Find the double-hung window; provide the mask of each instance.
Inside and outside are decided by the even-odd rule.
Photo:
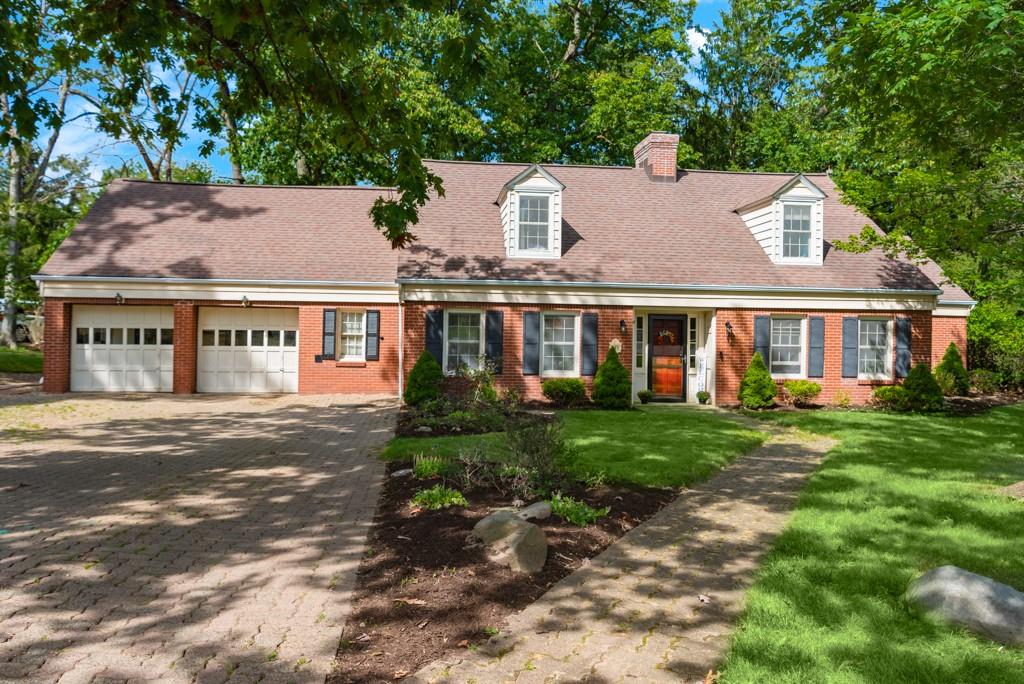
[[[811,255],[810,248],[812,231],[811,206],[807,204],[793,204],[783,204],[782,249],[782,257],[786,259],[809,259]]]
[[[803,375],[803,334],[804,320],[797,318],[771,318],[771,327],[770,371],[773,376],[786,377],[798,377]]]
[[[483,317],[481,313],[475,312],[447,311],[445,322],[445,338],[446,342],[445,351],[445,370],[449,373],[456,373],[462,366],[475,370],[480,368],[481,360],[484,354],[483,341]]]
[[[867,379],[886,379],[891,377],[892,348],[891,321],[886,319],[859,319],[858,348],[858,376]]]
[[[337,361],[365,361],[365,311],[347,311],[341,310],[339,314],[339,340]]]
[[[578,325],[577,316],[573,314],[562,314],[552,313],[542,315],[542,375],[557,376],[574,376],[579,374],[578,367],[577,341]]]
[[[550,246],[550,196],[546,194],[541,195],[521,194],[519,198],[518,225],[518,243],[520,252],[527,252],[536,251],[541,252],[548,251]]]

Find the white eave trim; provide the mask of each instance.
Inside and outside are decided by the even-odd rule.
[[[972,307],[978,304],[978,302],[974,300],[947,300],[939,299],[937,303],[941,306],[962,307]]]
[[[140,277],[112,276],[67,276],[38,274],[30,277],[37,282],[99,283],[128,283],[199,284],[239,285],[244,286],[329,287],[334,286],[397,289],[397,283],[390,281],[344,281],[322,280],[280,280],[234,279],[167,277],[146,276]]]

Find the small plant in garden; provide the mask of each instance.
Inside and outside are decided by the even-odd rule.
[[[998,392],[1001,386],[999,373],[985,369],[977,369],[970,372],[970,382],[976,391],[983,394],[992,394]]]
[[[932,411],[941,409],[944,403],[943,394],[928,364],[920,363],[913,367],[904,382],[904,386],[908,393],[911,411]]]
[[[787,395],[794,405],[798,407],[806,407],[811,405],[814,400],[821,392],[821,385],[816,382],[808,380],[789,380],[784,383],[784,388]]]
[[[773,407],[777,392],[777,387],[768,370],[760,353],[755,352],[740,384],[738,398],[743,407],[749,409],[761,409]]]
[[[582,381],[576,378],[554,378],[543,381],[542,386],[542,394],[559,407],[571,408],[583,404],[586,400],[586,390]]]
[[[468,502],[460,491],[439,484],[427,489],[419,491],[411,498],[411,504],[416,507],[432,510],[438,510],[455,506],[467,506]]]
[[[947,348],[941,361],[935,370],[935,377],[943,393],[947,396],[966,396],[970,388],[970,378],[964,365],[959,351],[955,343],[951,342]]]
[[[553,513],[569,523],[583,528],[609,513],[610,507],[595,508],[582,501],[564,495],[559,491],[552,496],[550,501]]]
[[[561,423],[557,420],[542,420],[532,416],[523,416],[510,419],[506,431],[506,438],[512,462],[505,464],[518,474],[525,477],[527,481],[516,493],[525,495],[553,490],[561,484],[564,479],[562,464],[573,455],[572,449],[565,441],[562,435]]]
[[[455,472],[456,468],[455,464],[443,457],[435,455],[418,455],[414,457],[413,474],[417,479],[431,479],[449,476]]]
[[[887,385],[878,387],[873,391],[872,398],[872,403],[879,408],[901,412],[910,410],[910,397],[908,392],[904,386],[900,385]]]
[[[592,399],[600,408],[617,410],[630,408],[631,403],[631,379],[629,373],[620,361],[618,352],[614,347],[610,347],[604,361],[597,370],[592,393]]]
[[[839,389],[834,394],[832,403],[837,407],[842,408],[849,408],[853,402],[850,394],[847,390]]]
[[[498,395],[494,385],[495,367],[494,363],[486,359],[482,358],[478,369],[472,369],[465,366],[460,367],[459,374],[466,382],[468,386],[467,398],[471,403],[491,405],[498,404]]]
[[[425,351],[419,357],[411,370],[403,398],[406,404],[410,406],[418,406],[428,401],[435,400],[441,396],[444,379],[444,375],[440,365],[429,352]]]
[[[642,404],[648,404],[654,397],[654,393],[650,390],[645,390],[638,391],[637,396]]]
[[[700,405],[706,405],[710,402],[711,395],[708,391],[702,390],[697,392],[696,396]]]

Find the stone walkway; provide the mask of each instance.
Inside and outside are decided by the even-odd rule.
[[[0,682],[164,682],[175,684],[215,682],[322,683],[334,657],[382,478],[383,464],[367,455],[392,436],[395,401],[369,398],[302,397],[36,396],[0,402]]]
[[[647,522],[635,528],[582,569],[564,579],[532,605],[512,618],[502,633],[474,652],[433,663],[406,681],[423,682],[533,683],[580,682],[607,684],[622,682],[699,682],[717,665],[727,646],[729,634],[742,609],[744,595],[763,556],[785,524],[805,480],[834,441],[786,431],[775,435],[763,446],[696,488],[689,490]]]

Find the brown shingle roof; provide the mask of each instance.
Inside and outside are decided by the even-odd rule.
[[[430,200],[413,230],[419,239],[411,248],[396,253],[373,227],[368,214],[374,200],[388,189],[354,188],[201,185],[115,181],[41,271],[45,275],[144,276],[261,280],[392,282],[398,279],[469,279],[842,289],[935,289],[942,276],[879,254],[850,254],[827,247],[823,267],[773,265],[734,210],[752,198],[768,196],[785,182],[788,175],[691,171],[681,172],[677,183],[655,183],[641,170],[625,167],[545,166],[563,184],[563,257],[556,260],[506,259],[496,198],[504,184],[530,165],[428,161],[429,166],[444,179],[445,197]],[[829,176],[811,173],[807,177],[825,192],[825,243],[858,233],[870,221],[842,202]],[[960,289],[946,285],[944,299],[969,299]]]

